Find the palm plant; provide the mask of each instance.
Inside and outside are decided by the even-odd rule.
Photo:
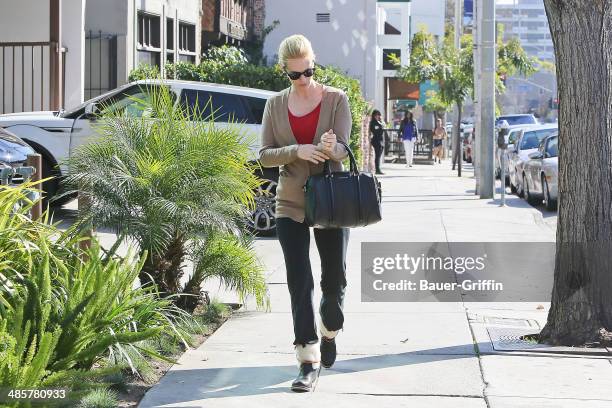
[[[107,227],[136,242],[142,253],[150,253],[139,276],[142,283],[154,282],[162,293],[194,296],[195,300],[183,300],[179,303],[188,310],[195,307],[203,278],[218,276],[241,295],[254,294],[260,307],[265,303],[265,286],[261,267],[252,253],[248,239],[244,239],[246,232],[245,221],[254,205],[253,190],[261,183],[253,173],[253,164],[249,163],[249,145],[252,141],[238,124],[214,125],[214,117],[203,117],[197,109],[188,109],[177,103],[167,86],[146,88],[147,99],[134,99],[139,108],[137,116],[103,107],[97,131],[101,137],[79,148],[68,162],[70,172],[65,182],[72,193],[77,192],[91,204],[80,214],[81,226]],[[209,263],[208,256],[216,242],[235,242],[235,253],[240,253],[238,271]],[[187,279],[183,276],[187,260],[193,262],[195,273]]]

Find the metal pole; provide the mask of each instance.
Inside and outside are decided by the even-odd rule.
[[[481,40],[480,35],[481,31],[480,24],[481,24],[480,17],[482,13],[482,0],[474,0],[473,7],[473,48],[474,70],[474,108],[475,116],[473,136],[481,135],[481,116],[480,112],[481,98],[481,85],[480,80],[481,66],[480,62],[481,46]],[[480,195],[480,169],[479,164],[482,160],[480,147],[482,143],[477,142],[475,136],[474,138],[473,149],[474,147],[473,157],[477,158],[473,163],[475,179],[475,195]]]
[[[500,149],[500,163],[501,169],[500,173],[501,191],[501,207],[505,206],[505,192],[506,188],[505,181],[506,176],[505,175],[505,149]]]
[[[458,106],[455,104],[454,110],[453,133],[452,153],[453,171],[456,163],[458,167],[458,176],[461,176],[462,146],[460,135],[459,113],[460,114]],[[462,32],[462,0],[455,0],[454,42],[455,47],[457,51],[460,49],[460,40]]]
[[[479,164],[480,168],[480,198],[485,198],[489,199],[494,197],[495,182],[494,171],[494,144],[495,110],[496,41],[495,14],[495,0],[482,0],[481,19],[482,23],[480,27],[481,49],[481,96],[480,100],[481,120],[481,133],[479,136],[481,143],[481,147],[482,157]]]

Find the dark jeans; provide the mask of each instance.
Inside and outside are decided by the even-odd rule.
[[[314,284],[309,256],[310,238],[309,228],[306,224],[297,222],[289,218],[283,217],[277,219],[276,229],[278,238],[282,248],[285,260],[287,281],[290,294],[295,339],[293,345],[315,343],[318,339],[317,328],[315,320],[313,300]],[[342,328],[344,323],[343,306],[346,284],[346,256],[349,234],[349,228],[336,228],[324,229],[314,228],[314,234],[321,261],[322,274],[320,283],[322,291],[322,295],[319,310],[323,324],[329,331],[336,331]]]
[[[383,145],[379,143],[373,143],[372,145],[374,149],[375,153],[375,171],[377,172],[381,172],[381,166],[380,168],[381,163],[381,159],[383,152]]]

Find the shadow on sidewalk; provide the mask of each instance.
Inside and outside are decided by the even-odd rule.
[[[156,404],[187,404],[191,401],[208,399],[283,393],[292,393],[289,387],[291,382],[297,374],[297,364],[290,365],[264,366],[248,366],[236,367],[169,371],[162,379],[158,387],[153,388],[143,402],[147,403],[149,399]],[[338,360],[332,369],[322,369],[320,382],[327,377],[412,365],[424,364],[441,361],[470,358],[476,357],[476,353],[465,354],[466,348],[470,349],[473,345],[469,344],[404,353],[357,357],[346,360]],[[245,363],[254,353],[245,354]],[[154,406],[145,403],[142,407]],[[173,390],[172,394],[167,394],[169,389]],[[340,353],[340,357],[348,357]],[[286,359],[293,359],[292,355]]]

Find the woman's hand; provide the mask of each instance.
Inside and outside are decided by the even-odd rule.
[[[310,144],[302,144],[304,145],[299,145],[298,150],[298,158],[309,161],[313,163],[317,164],[324,161],[329,159],[329,156],[323,152],[319,150],[317,146]]]
[[[330,129],[321,136],[321,141],[320,145],[323,150],[327,152],[333,152],[335,148],[337,143],[337,139],[335,134],[334,134],[332,129]]]

